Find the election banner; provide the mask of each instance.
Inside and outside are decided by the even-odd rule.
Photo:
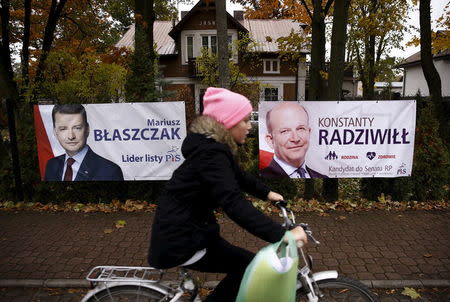
[[[154,103],[124,103],[88,104],[34,105],[34,112],[37,146],[41,179],[47,181],[111,181],[134,180],[169,180],[173,172],[182,163],[181,145],[186,135],[185,107],[184,102],[156,102]]]
[[[377,177],[399,177],[411,175],[413,160],[416,114],[416,103],[413,99],[404,101],[320,101],[286,102],[260,102],[259,107],[259,150],[260,160],[259,165],[261,177],[316,178],[354,178]]]

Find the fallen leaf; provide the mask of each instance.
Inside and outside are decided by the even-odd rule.
[[[85,205],[80,203],[77,203],[77,204],[73,206],[73,210],[76,212],[78,212],[83,209],[84,206],[85,208]]]
[[[413,300],[418,298],[421,297],[419,293],[414,289],[413,288],[405,287],[401,294],[407,296],[408,296]]]
[[[138,210],[142,210],[144,207],[144,205],[142,204],[136,204],[134,207]]]
[[[14,202],[11,201],[7,201],[3,203],[3,206],[6,208],[10,208],[14,207]]]
[[[429,258],[433,256],[432,254],[428,253],[427,253],[423,255],[424,257]]]
[[[344,220],[348,218],[345,216],[339,216],[339,217],[335,219],[340,220]]]
[[[126,221],[124,220],[120,220],[116,221],[116,228],[121,228],[125,227],[126,223]]]
[[[109,234],[113,232],[113,229],[109,228],[105,228],[104,231],[105,234]]]

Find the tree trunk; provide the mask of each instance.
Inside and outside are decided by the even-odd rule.
[[[311,62],[310,71],[309,92],[308,99],[313,101],[325,99],[326,95],[324,91],[324,81],[320,72],[325,72],[325,56],[326,50],[325,19],[324,19],[327,14],[329,8],[333,2],[333,0],[328,0],[324,10],[322,7],[322,0],[313,0],[312,31]],[[305,183],[305,190],[304,194],[306,199],[310,199],[313,197],[315,189],[314,188],[315,183],[314,179],[307,179]]]
[[[324,95],[323,90],[324,85],[321,73],[320,72],[325,70],[325,42],[326,44],[324,15],[322,11],[322,2],[319,0],[313,0],[314,12],[312,18],[312,35],[311,58],[310,72],[309,95],[309,100],[316,100],[323,99]]]
[[[155,59],[155,54],[153,46],[153,26],[155,18],[153,6],[154,1],[140,0],[135,0],[135,35],[134,52],[132,57],[131,70],[131,74],[126,83],[126,90],[127,100],[136,102],[149,101],[155,101],[155,71],[154,67]]]
[[[46,60],[51,49],[57,24],[61,16],[62,11],[67,1],[68,0],[61,0],[58,2],[57,0],[53,0],[50,8],[49,15],[45,29],[44,34],[42,47],[38,65],[36,72],[36,77],[35,81],[37,84],[38,89],[43,80],[43,74],[46,62]]]
[[[19,95],[16,83],[14,80],[14,75],[11,62],[9,22],[10,12],[9,13],[10,6],[8,0],[2,0],[0,12],[1,16],[1,29],[0,52],[0,98],[6,98],[6,105],[8,120],[8,126],[10,138],[10,145],[12,161],[12,165],[15,183],[15,195],[16,201],[24,201],[23,195],[21,172],[18,151],[18,146],[16,136],[15,109],[19,99]]]
[[[228,40],[227,27],[227,23],[226,0],[216,0],[216,25],[217,33],[218,51],[218,55],[219,63],[218,61],[219,81],[219,86],[228,89],[230,85],[229,62],[229,51]]]
[[[365,40],[365,44],[364,65],[367,70],[359,70],[365,74],[363,84],[363,99],[368,100],[373,100],[375,95],[374,89],[376,72],[375,67],[375,53],[376,35],[369,35]],[[371,4],[369,8],[369,15],[375,15],[378,8],[378,0],[371,0]]]
[[[429,90],[430,96],[434,102],[442,102],[442,95],[441,80],[439,74],[436,69],[433,63],[433,57],[431,45],[431,35],[430,12],[430,0],[421,0],[419,8],[420,12],[420,29],[421,63],[423,71]]]
[[[16,84],[14,80],[14,75],[11,62],[10,42],[9,35],[10,37],[9,26],[10,10],[10,5],[8,0],[1,0],[2,7],[0,11],[1,17],[1,24],[0,57],[0,97],[3,97],[11,99],[15,101],[19,100],[19,95]]]
[[[328,81],[328,86],[327,88],[329,100],[340,100],[342,97],[342,86],[345,67],[345,47],[347,38],[348,10],[350,4],[350,0],[335,0],[333,19],[333,23],[331,45],[330,67]]]
[[[367,86],[368,90],[366,95],[370,100],[374,99],[375,93],[374,89],[375,81],[375,72],[376,74],[375,65],[375,36],[370,36],[369,38],[368,59],[368,77],[367,75],[368,81]]]
[[[10,140],[10,145],[12,161],[12,165],[14,177],[15,191],[15,201],[17,202],[24,201],[24,196],[23,191],[21,171],[19,157],[19,153],[17,139],[16,131],[15,108],[15,104],[12,99],[7,98],[6,103],[8,119],[8,124]]]
[[[340,100],[342,97],[342,86],[345,67],[345,50],[347,31],[346,32],[348,21],[348,11],[350,3],[350,0],[335,0],[333,19],[331,47],[330,67],[328,81],[328,100]],[[338,178],[330,178],[328,179],[324,179],[323,184],[322,194],[326,201],[333,201],[338,199]]]
[[[24,0],[24,22],[23,37],[22,42],[23,42],[21,54],[21,70],[23,85],[25,87],[27,87],[29,83],[29,70],[28,66],[29,58],[29,46],[30,38],[31,16],[31,0]]]

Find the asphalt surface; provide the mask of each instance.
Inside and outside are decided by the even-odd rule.
[[[18,211],[14,212],[0,212],[0,301],[73,301],[78,301],[88,283],[84,279],[89,270],[97,265],[147,266],[146,259],[153,213],[91,213]],[[383,295],[392,290],[399,291],[397,299],[392,292],[383,301],[410,301],[409,297],[400,294],[404,287],[424,288],[428,290],[419,298],[425,301],[450,301],[448,289],[450,285],[450,211],[404,211],[400,212],[370,211],[351,213],[339,212],[324,216],[308,212],[296,220],[309,223],[321,245],[317,246],[308,245],[307,252],[314,257],[314,271],[336,270],[341,274],[360,280]],[[241,229],[225,217],[219,219],[223,236],[231,242],[255,252],[267,243]],[[224,276],[218,274],[194,273],[205,286],[212,286]],[[123,228],[115,228],[118,219],[127,222]],[[176,272],[171,269],[166,278],[176,278]]]

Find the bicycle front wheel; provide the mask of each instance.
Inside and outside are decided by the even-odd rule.
[[[360,282],[356,280],[350,278],[344,277],[339,277],[335,279],[329,279],[318,281],[317,284],[323,296],[318,301],[325,302],[374,302],[378,301],[378,300],[367,287]],[[302,288],[297,291],[296,302],[308,302],[307,297]]]
[[[126,302],[136,301],[143,302],[151,302],[162,301],[164,295],[158,291],[154,290],[133,285],[122,286],[117,286],[105,289],[100,291],[90,298],[87,302]]]

